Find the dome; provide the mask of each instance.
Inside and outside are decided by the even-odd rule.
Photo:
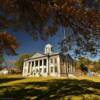
[[[52,52],[52,47],[54,47],[50,44],[46,44],[45,49],[45,54],[53,53]]]
[[[52,47],[52,45],[50,44],[46,44],[45,48],[46,47]]]

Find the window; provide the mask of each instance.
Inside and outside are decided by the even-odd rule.
[[[32,61],[32,68],[34,65],[34,61]]]
[[[42,60],[40,60],[40,66],[42,66]]]
[[[53,72],[53,67],[51,67],[51,72]]]
[[[40,72],[42,72],[42,68],[40,68]]]
[[[69,68],[70,68],[68,63],[68,72],[70,72]]]
[[[57,63],[57,59],[55,57],[55,65]]]
[[[46,68],[44,68],[44,73],[46,73]]]
[[[36,60],[35,65],[36,66],[38,66],[38,60]]]
[[[62,59],[61,62],[61,64],[64,64],[64,59]]]
[[[36,72],[39,72],[38,68],[37,70],[36,68]]]
[[[53,59],[51,59],[51,63],[53,63]]]
[[[33,74],[36,75],[36,73]]]
[[[34,70],[31,72],[34,73],[36,71]]]
[[[44,66],[46,66],[47,62],[46,58],[45,60],[44,58]]]
[[[57,72],[58,68],[57,70],[57,66],[55,66],[55,72]]]

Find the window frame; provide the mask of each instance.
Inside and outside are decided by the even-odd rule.
[[[50,71],[52,74],[53,72],[53,68],[54,70],[53,66],[51,66]]]
[[[36,60],[35,63],[35,67],[39,66],[38,65],[38,60]]]
[[[53,62],[53,58],[51,58],[50,61],[51,65]]]
[[[43,61],[43,65],[46,66],[47,64],[47,59],[44,59]]]
[[[32,67],[34,67],[35,61],[32,61]]]
[[[38,61],[41,63],[39,63],[41,67],[43,63],[43,61],[42,60]]]
[[[58,67],[56,65],[55,67],[55,71],[57,74],[58,70]]]
[[[44,68],[44,73],[46,73],[47,69],[48,68]]]
[[[55,64],[57,64],[57,58],[55,58],[54,61]]]

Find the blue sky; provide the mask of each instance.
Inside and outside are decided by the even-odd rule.
[[[34,52],[44,52],[44,46],[48,43],[52,44],[54,48],[54,51],[59,51],[58,47],[59,48],[58,42],[64,37],[62,37],[63,35],[63,30],[61,29],[59,29],[57,33],[52,37],[51,37],[46,41],[40,40],[40,39],[36,41],[35,42],[29,34],[26,34],[21,31],[17,31],[15,32],[10,29],[6,30],[18,39],[17,40],[20,44],[19,48],[15,51],[19,54],[25,53],[29,53],[32,54]],[[6,62],[7,61],[12,60],[16,60],[17,56],[9,56],[5,55]],[[95,57],[90,58],[93,60],[97,60],[100,59],[100,55],[99,55]],[[74,55],[71,51],[71,55],[73,56]]]
[[[26,34],[20,31],[15,32],[10,29],[8,30],[7,31],[13,35],[14,36],[15,36],[20,45],[19,44],[19,48],[15,51],[19,54],[25,53],[29,53],[32,54],[34,52],[44,52],[44,46],[48,43],[52,44],[54,48],[54,51],[58,51],[59,45],[58,47],[58,42],[61,38],[62,37],[58,34],[61,33],[61,30],[57,32],[57,34],[52,37],[51,37],[46,41],[44,41],[40,39],[36,41],[35,42],[29,34]],[[8,60],[16,60],[17,56],[9,56],[5,55],[5,59]]]

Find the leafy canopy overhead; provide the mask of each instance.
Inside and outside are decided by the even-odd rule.
[[[6,33],[1,33],[0,31],[0,57],[4,56],[2,54],[15,55],[16,54],[16,50],[18,46],[18,44],[15,37],[11,35],[10,34],[5,32]]]
[[[27,31],[27,33],[32,35],[33,39],[37,39],[40,38],[45,40],[46,39],[50,36],[54,35],[54,34],[61,26],[65,28],[69,27],[72,29],[73,33],[73,34],[66,36],[67,45],[70,46],[74,44],[70,41],[73,41],[77,46],[76,53],[79,53],[81,50],[86,51],[93,53],[96,53],[100,43],[99,44],[100,36],[100,0],[0,0],[0,13],[1,11],[0,18],[0,28],[3,29],[10,27]],[[61,43],[61,47],[64,48],[62,45],[64,44],[63,40]],[[74,36],[74,40],[73,38]]]

